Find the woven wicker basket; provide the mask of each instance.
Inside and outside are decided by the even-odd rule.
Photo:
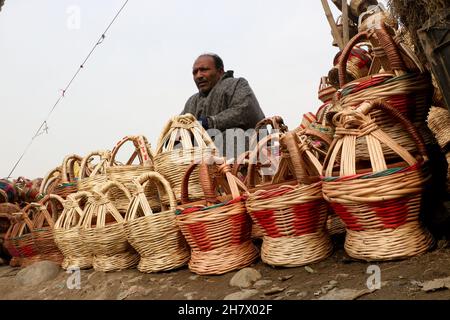
[[[128,190],[121,184],[115,181],[110,181],[93,191],[95,199],[94,204],[87,209],[83,220],[80,234],[83,242],[90,250],[94,254],[93,262],[93,266],[96,271],[101,271],[105,272],[112,271],[117,271],[132,268],[138,264],[139,260],[139,256],[127,241],[124,225],[126,212],[120,212],[111,201],[112,191],[115,187],[115,196],[119,192],[123,193],[128,200],[131,201],[131,196]]]
[[[181,186],[184,174],[192,162],[197,162],[205,157],[216,154],[217,152],[214,142],[192,114],[176,116],[171,118],[163,129],[159,138],[155,155],[155,165],[156,171],[164,176],[170,184],[175,194],[178,203],[181,198]],[[199,174],[197,169],[192,175],[189,185],[189,196],[191,200],[201,199],[203,195],[199,180]],[[163,199],[164,202],[168,201]]]
[[[246,190],[245,186],[239,179],[232,175],[230,166],[225,163],[225,159],[213,157],[213,161],[205,161],[200,164],[199,176],[204,195],[205,201],[201,201],[189,203],[188,194],[188,181],[197,164],[193,164],[188,168],[182,183],[182,205],[177,212],[177,223],[191,248],[191,258],[189,262],[189,268],[192,272],[203,275],[210,274],[221,274],[248,266],[258,257],[258,253],[251,240],[251,220],[245,209],[245,195],[241,197],[239,188]],[[213,177],[207,163],[217,163],[217,174]],[[228,196],[217,197],[217,190],[223,190],[227,192]]]
[[[79,191],[83,191],[92,192],[95,187],[104,183],[107,182],[106,168],[109,164],[111,156],[111,151],[93,151],[84,158],[83,159],[80,166],[80,170],[77,183]],[[92,163],[95,157],[99,157],[99,161],[94,166]]]
[[[47,173],[42,182],[40,186],[40,190],[39,190],[41,195],[45,195],[50,194],[54,192],[55,187],[61,183],[62,175],[62,170],[61,166],[58,166]]]
[[[16,236],[11,240],[16,247],[20,254],[21,258],[20,266],[25,267],[35,262],[40,260],[40,255],[39,250],[35,244],[32,232],[33,232],[33,220],[37,213],[37,209],[33,205],[29,204],[22,209],[22,215],[17,218],[24,223],[21,223]]]
[[[264,233],[261,256],[263,262],[272,265],[290,267],[305,265],[322,260],[332,253],[332,245],[326,230],[327,208],[326,204],[322,197],[321,183],[318,177],[322,168],[319,162],[308,148],[306,135],[301,141],[298,132],[287,132],[280,140],[289,152],[289,158],[290,165],[280,169],[285,170],[292,170],[292,174],[297,180],[298,186],[283,185],[266,190],[258,190],[250,194],[246,203],[247,210],[255,223],[261,227]],[[279,174],[275,177],[284,177],[286,174]],[[283,182],[276,179],[274,183]]]
[[[335,113],[350,107],[355,108],[367,100],[383,99],[407,117],[416,127],[424,138],[427,144],[432,142],[432,136],[425,122],[430,106],[433,88],[430,75],[426,73],[419,73],[410,71],[404,57],[384,24],[381,28],[370,32],[362,32],[352,38],[344,50],[338,64],[340,89],[336,94],[332,106],[326,114],[329,122]],[[363,39],[367,39],[372,42],[375,54],[370,71],[370,75],[347,83],[346,75],[346,62],[353,46]],[[388,115],[379,110],[373,110],[371,116],[382,130],[395,139],[401,141],[402,146],[414,153],[416,146],[414,142],[405,132],[401,126]],[[360,158],[369,160],[368,148],[360,142],[358,152]],[[390,148],[383,146],[383,152],[386,158],[398,156]]]
[[[64,200],[59,196],[50,194],[46,196],[38,203],[32,203],[31,205],[37,207],[37,212],[33,219],[33,229],[32,234],[35,245],[39,253],[39,260],[45,260],[52,261],[56,263],[61,264],[64,258],[64,257],[55,242],[53,228],[54,230],[54,223],[63,211]]]
[[[323,184],[323,192],[325,198],[345,223],[347,231],[344,249],[352,257],[369,261],[376,260],[390,260],[404,258],[423,253],[433,245],[433,239],[430,233],[423,228],[419,221],[421,198],[425,182],[429,177],[424,170],[427,158],[424,143],[412,124],[397,110],[381,101],[375,101],[360,107],[369,110],[376,108],[382,109],[401,124],[416,143],[420,156],[419,161],[396,141],[381,130],[370,116],[356,110],[346,110],[336,115],[334,119],[336,126],[336,135],[325,163],[325,176]],[[356,147],[358,138],[365,139],[371,157],[370,162],[358,161],[360,156]],[[398,155],[398,159],[386,159],[383,154],[382,144],[386,145]],[[339,172],[334,172],[336,159],[339,155]]]
[[[11,267],[18,267],[21,265],[22,257],[17,245],[16,239],[19,233],[20,229],[25,222],[21,219],[22,213],[19,208],[18,212],[11,213],[10,218],[10,225],[5,235],[3,245],[8,252],[11,258],[9,263]]]
[[[150,145],[145,136],[126,136],[116,144],[112,151],[109,165],[106,169],[108,180],[118,182],[124,185],[132,194],[136,192],[133,180],[143,174],[154,170],[153,160],[153,156]],[[110,193],[110,198],[113,202],[116,209],[126,212],[130,200],[121,192],[116,188],[113,189]],[[132,143],[134,147],[134,150],[128,161],[124,164],[117,162],[116,157],[120,149],[128,142]],[[156,189],[155,190],[151,184],[151,188],[147,188],[145,192],[152,208],[158,208],[159,204],[159,201]],[[137,157],[138,164],[134,164]]]
[[[80,156],[73,154],[66,156],[63,160],[61,170],[61,180],[59,184],[54,188],[53,193],[59,196],[64,199],[66,199],[68,195],[72,194],[77,192],[77,186],[76,177],[78,176],[76,171],[80,167],[82,159]]]
[[[233,174],[241,179],[248,188],[253,188],[271,184],[274,176],[278,169],[279,165],[284,166],[285,159],[280,156],[281,152],[279,143],[280,135],[288,131],[288,127],[284,123],[283,119],[279,116],[272,116],[259,121],[255,127],[256,133],[250,138],[250,151],[246,152],[238,158],[237,162],[233,164]],[[260,238],[264,235],[259,225],[252,223],[252,238]]]
[[[87,269],[92,267],[93,254],[89,249],[88,244],[83,242],[80,235],[81,223],[86,211],[94,202],[93,197],[90,193],[84,192],[78,192],[67,197],[66,201],[63,201],[64,209],[63,211],[56,221],[53,230],[55,243],[63,254],[64,258],[62,264],[62,268],[67,269],[73,266],[79,267],[81,269]]]
[[[161,175],[155,172],[151,172],[141,175],[135,182],[137,190],[137,194],[133,198],[126,216],[126,222],[124,226],[128,241],[134,247],[141,257],[138,267],[139,271],[148,273],[153,272],[165,271],[178,268],[186,264],[190,257],[190,250],[181,232],[176,223],[176,219],[175,214],[177,203],[172,190],[167,180]],[[148,183],[154,183],[158,187],[160,195],[166,194],[171,204],[167,207],[162,203],[159,212],[152,211],[144,192],[144,186]]]

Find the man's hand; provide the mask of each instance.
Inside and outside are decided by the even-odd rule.
[[[200,116],[198,119],[198,120],[202,126],[205,130],[208,130],[209,128],[208,118],[204,116]]]

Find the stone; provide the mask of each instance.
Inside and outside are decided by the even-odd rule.
[[[258,280],[262,278],[262,276],[258,270],[251,268],[244,268],[239,271],[231,278],[229,285],[241,288],[247,288],[251,286]]]
[[[17,282],[21,285],[28,286],[33,286],[54,279],[59,273],[61,269],[60,269],[59,265],[53,262],[47,261],[41,261],[33,264],[25,268],[18,272],[15,278]]]
[[[184,297],[188,300],[194,300],[194,296],[199,293],[197,292],[190,292],[185,294],[184,293]]]
[[[272,282],[272,280],[259,280],[255,282],[253,286],[256,288],[259,288],[270,285]]]
[[[291,289],[289,290],[288,290],[284,293],[288,296],[294,295],[297,291],[296,289],[295,289]]]
[[[117,296],[117,300],[123,300],[132,295],[138,294],[146,296],[149,292],[149,290],[147,290],[143,287],[134,285],[135,286],[132,286],[128,289],[123,291]]]
[[[308,266],[305,266],[304,269],[309,273],[315,273],[315,270]]]
[[[450,277],[446,277],[446,278],[435,279],[433,280],[424,282],[422,287],[422,291],[429,292],[441,289],[450,289]]]
[[[286,276],[282,276],[278,277],[278,280],[281,281],[285,281],[290,279],[295,275],[284,275]]]
[[[267,295],[271,295],[282,292],[286,289],[286,287],[282,288],[278,287],[271,287],[273,288],[264,291],[264,294]]]
[[[373,292],[367,289],[360,290],[350,289],[333,289],[325,295],[319,298],[319,300],[354,300],[364,295]]]
[[[337,279],[342,278],[348,278],[349,276],[349,274],[348,274],[341,273],[337,274],[335,278]]]
[[[189,277],[189,280],[193,280],[193,281],[198,279],[199,277],[199,275],[193,275]]]
[[[297,297],[299,297],[301,299],[305,298],[308,294],[308,292],[302,291],[303,292],[299,292],[297,295]]]
[[[244,289],[244,290],[229,294],[230,295],[224,296],[226,297],[222,300],[245,300],[250,298],[258,294],[259,292],[258,290],[252,289]]]

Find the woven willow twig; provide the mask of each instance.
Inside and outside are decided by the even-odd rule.
[[[206,157],[216,154],[217,150],[212,140],[204,129],[192,114],[176,116],[171,118],[163,129],[158,141],[155,158],[155,165],[156,171],[163,175],[169,182],[175,194],[176,199],[179,201],[181,197],[181,181],[186,170],[192,162],[197,162]],[[202,195],[198,174],[198,169],[192,175],[190,183],[190,199],[200,199]],[[167,202],[167,199],[162,200]]]
[[[104,183],[107,181],[106,168],[109,164],[109,162],[111,155],[111,151],[93,151],[84,158],[83,159],[80,166],[80,170],[78,178],[78,190],[92,192],[95,187]],[[99,157],[98,163],[93,166],[92,163],[95,157]]]
[[[311,184],[311,175],[319,176],[322,166],[311,153],[305,140],[301,141],[296,132],[289,132],[281,137],[281,142],[289,152],[289,160],[292,172],[299,184],[295,186],[286,185],[270,190],[259,190],[249,195],[246,203],[246,207],[254,223],[262,228],[264,236],[261,257],[264,262],[273,265],[290,267],[303,265],[324,259],[332,253],[332,244],[326,231],[327,209],[326,204],[322,197],[321,187],[322,183],[318,182]]]
[[[134,247],[141,257],[138,267],[138,270],[142,272],[152,272],[165,271],[178,268],[186,264],[190,257],[190,251],[176,223],[175,212],[177,203],[172,190],[168,182],[159,174],[155,172],[151,172],[141,176],[134,181],[137,189],[137,193],[132,200],[126,218],[124,226],[128,241]],[[151,208],[144,192],[144,184],[155,183],[160,190],[159,194],[168,197],[169,201],[169,205],[168,209],[162,202],[160,212],[154,213]]]
[[[225,163],[225,159],[214,158],[212,162],[217,164],[218,175],[212,180],[206,162],[200,163],[200,180],[205,200],[204,205],[191,207],[188,197],[188,178],[198,164],[192,164],[187,170],[182,183],[182,200],[181,213],[177,215],[177,222],[181,230],[192,250],[189,265],[190,270],[198,274],[222,274],[238,268],[242,268],[251,264],[257,258],[258,253],[251,241],[250,233],[251,229],[251,221],[245,209],[244,198],[240,196],[240,189],[247,191],[246,187],[239,179],[232,175],[230,166]],[[219,203],[216,194],[219,186],[231,193],[230,201]]]
[[[64,259],[62,264],[62,268],[66,269],[72,266],[77,266],[81,269],[86,269],[92,267],[93,254],[89,249],[88,244],[82,241],[80,234],[80,224],[87,209],[93,204],[93,198],[91,194],[86,192],[80,192],[75,194],[68,196],[67,200],[63,201],[64,206],[64,210],[56,221],[53,229],[55,242],[60,250],[64,254]],[[81,203],[86,201],[86,205],[82,208]]]
[[[112,151],[109,165],[106,169],[108,180],[112,181],[116,181],[122,184],[132,193],[136,192],[135,187],[132,181],[136,178],[143,174],[154,170],[153,159],[153,154],[150,145],[145,136],[126,136],[118,142]],[[113,188],[110,198],[113,200],[115,208],[124,213],[128,209],[129,201],[117,188]],[[116,160],[117,153],[128,141],[134,144],[134,150],[128,161],[124,164],[119,164]],[[151,206],[157,208],[159,204],[157,192],[154,188],[149,188],[146,192]],[[138,164],[133,164],[137,156]]]
[[[323,184],[324,197],[344,222],[347,230],[345,248],[351,257],[367,260],[379,260],[396,259],[422,253],[429,249],[433,244],[433,239],[419,223],[420,203],[424,185],[429,177],[423,172],[423,164],[427,157],[424,143],[411,123],[399,112],[382,102],[376,101],[357,108],[370,110],[375,107],[381,107],[403,126],[415,142],[420,153],[419,161],[378,127],[371,118],[358,111],[346,111],[336,115],[336,136],[325,163],[325,178]],[[362,168],[357,166],[359,154],[355,152],[356,137],[366,138],[369,151],[371,168],[363,173],[358,173]],[[404,162],[395,164],[396,167],[389,167],[382,151],[381,143],[387,144]],[[339,177],[335,177],[334,164],[339,154]],[[409,230],[413,236],[408,239],[402,230]],[[408,224],[411,229],[405,229]]]
[[[89,244],[89,247],[94,256],[93,263],[94,270],[106,272],[109,271],[118,271],[134,267],[139,261],[139,256],[130,245],[127,240],[124,228],[124,218],[108,197],[110,189],[115,188],[123,192],[126,198],[130,200],[131,196],[128,190],[120,183],[113,181],[109,181],[100,188],[94,191],[95,200],[93,205],[86,209],[86,213],[82,223],[81,234],[84,243]],[[95,225],[93,219],[96,218]]]

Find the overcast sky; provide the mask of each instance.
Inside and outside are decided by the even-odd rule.
[[[104,41],[96,50],[48,121],[49,132],[37,138],[12,176],[42,177],[52,168],[60,164],[64,156],[72,153],[84,155],[93,150],[110,149],[125,135],[144,134],[154,149],[161,130],[167,120],[181,111],[188,97],[197,92],[191,73],[193,61],[202,52],[215,52],[223,58],[226,70],[235,70],[235,76],[246,78],[253,89],[266,116],[281,115],[292,130],[299,124],[303,113],[316,110],[320,105],[317,94],[320,77],[328,73],[337,48],[331,46],[332,38],[320,1],[281,0],[229,0],[199,1],[166,0],[162,1],[131,0],[108,32]],[[46,116],[65,86],[125,0],[6,0],[0,15],[0,96],[2,133],[0,141],[0,177],[6,176],[42,121]]]

